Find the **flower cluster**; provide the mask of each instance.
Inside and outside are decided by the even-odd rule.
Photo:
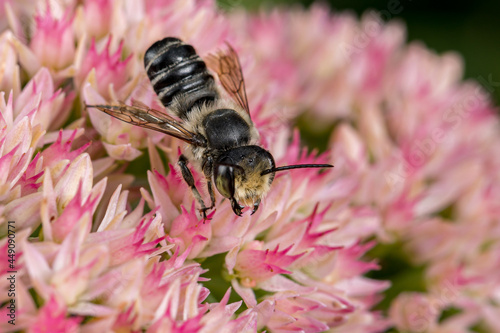
[[[359,20],[346,14],[333,14],[321,7],[256,15],[240,12],[220,14],[211,0],[132,1],[93,0],[41,1],[6,1],[0,10],[0,233],[0,317],[10,319],[9,258],[15,263],[15,326],[6,319],[0,322],[2,332],[255,332],[264,330],[274,332],[380,332],[391,326],[407,331],[465,331],[474,325],[497,328],[499,277],[499,185],[498,122],[485,91],[475,83],[460,82],[461,64],[456,54],[437,56],[419,45],[403,45],[404,29],[396,23],[383,24],[371,13]],[[334,170],[301,169],[278,174],[256,215],[235,216],[229,203],[217,194],[217,206],[204,220],[199,214],[195,200],[174,164],[185,146],[177,139],[124,123],[86,105],[137,100],[156,109],[163,109],[147,80],[143,65],[144,52],[154,42],[166,36],[176,36],[193,45],[202,57],[230,43],[238,52],[244,72],[252,118],[261,133],[262,145],[272,153],[278,164],[335,163]],[[402,250],[424,267],[425,291],[399,294],[386,314],[373,309],[391,283],[366,277],[367,273],[380,267],[364,255],[378,243],[403,242]],[[319,154],[301,149],[299,133],[291,128],[289,121],[307,109],[316,121],[313,125],[336,124],[326,152]],[[11,224],[15,226],[15,257],[8,257],[12,236]],[[200,171],[193,169],[196,184],[206,198]],[[439,320],[449,308],[458,309],[457,314]]]
[[[498,254],[500,230],[499,133],[499,118],[489,95],[496,87],[491,76],[480,76],[477,81],[461,82],[463,67],[460,57],[454,53],[438,55],[418,43],[404,45],[404,28],[398,23],[384,24],[375,13],[368,13],[359,21],[344,14],[328,14],[324,8],[314,6],[311,11],[279,11],[254,17],[240,14],[233,17],[240,39],[253,41],[244,52],[256,60],[254,70],[268,68],[256,75],[257,86],[261,86],[259,78],[280,85],[282,93],[275,96],[294,114],[310,110],[310,120],[318,129],[336,124],[329,143],[336,171],[344,182],[350,181],[354,189],[349,196],[349,204],[368,208],[380,224],[377,230],[371,230],[380,243],[401,243],[400,251],[409,259],[410,264],[423,268],[423,280],[417,292],[403,292],[394,301],[388,313],[393,325],[405,332],[468,332],[472,329],[491,331],[498,329],[500,279]]]

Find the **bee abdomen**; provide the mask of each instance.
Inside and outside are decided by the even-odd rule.
[[[144,60],[146,71],[156,93],[159,97],[162,103],[167,107],[171,106],[176,97],[181,102],[176,111],[180,117],[185,116],[194,106],[203,104],[204,102],[213,101],[218,98],[218,94],[214,84],[214,78],[208,71],[205,63],[196,53],[195,49],[190,45],[184,43],[178,38],[168,37],[153,44],[146,52]]]

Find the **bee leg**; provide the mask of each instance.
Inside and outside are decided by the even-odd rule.
[[[244,206],[239,205],[237,201],[233,198],[231,198],[230,201],[231,201],[231,205],[232,209],[235,214],[236,215],[240,217],[242,216],[242,208],[243,210]]]
[[[212,209],[215,205],[215,197],[214,193],[211,179],[205,175],[207,183],[207,185],[211,201],[211,205],[208,207],[204,207],[200,210],[204,217],[204,219],[207,219],[206,214],[207,211]]]
[[[258,209],[261,201],[260,199],[258,200],[254,203],[253,209],[251,213],[252,216]]]
[[[205,219],[206,219],[206,211],[207,209],[201,196],[201,195],[195,185],[194,179],[192,174],[190,170],[187,166],[188,162],[188,159],[183,155],[181,155],[178,160],[178,164],[180,167],[182,175],[184,180],[191,189],[192,192],[195,198],[198,202],[201,207],[200,211]]]
[[[212,157],[208,156],[207,156],[203,165],[203,170],[207,185],[210,197],[211,203],[210,207],[206,208],[206,210],[208,210],[212,209],[215,205],[215,196],[213,188],[212,180],[213,168],[213,161]]]

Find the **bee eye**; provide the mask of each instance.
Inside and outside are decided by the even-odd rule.
[[[215,165],[214,176],[215,180],[215,184],[217,189],[221,195],[227,198],[232,198],[235,192],[234,175],[234,169],[232,166],[224,165]]]

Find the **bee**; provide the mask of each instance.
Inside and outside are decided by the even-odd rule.
[[[114,105],[89,105],[125,122],[164,133],[184,141],[189,144],[187,151],[180,156],[178,163],[184,180],[190,188],[200,207],[200,212],[206,219],[206,212],[215,206],[214,184],[219,193],[230,201],[233,212],[238,216],[242,216],[242,208],[251,207],[253,215],[259,207],[262,198],[269,190],[276,172],[299,168],[328,168],[333,166],[328,164],[307,164],[276,167],[274,159],[270,152],[259,146],[259,134],[251,119],[241,66],[236,51],[227,43],[227,50],[209,55],[205,62],[196,52],[193,47],[174,37],[168,37],[154,43],[146,52],[144,58],[145,69],[155,92],[164,106],[177,118],[149,107],[137,101],[133,101],[131,106],[120,102]],[[207,206],[195,185],[194,178],[188,166],[188,161],[194,161],[202,171],[206,180],[211,203]],[[230,98],[222,98],[209,68],[217,74],[220,82]]]

